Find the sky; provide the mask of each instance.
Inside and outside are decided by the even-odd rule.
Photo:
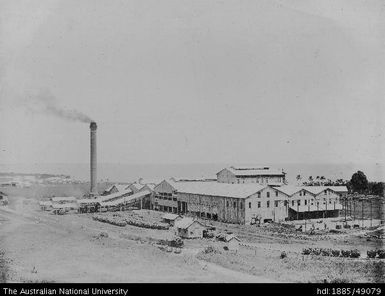
[[[319,163],[385,163],[385,74],[385,1],[332,0],[254,1],[145,0],[37,1],[1,0],[0,5],[0,163],[85,163],[89,161],[89,129],[87,120],[77,120],[67,114],[79,114],[98,123],[98,161],[113,163]]]

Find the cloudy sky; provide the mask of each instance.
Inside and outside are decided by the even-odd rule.
[[[129,1],[91,0],[35,1],[1,0],[0,5],[0,163],[43,162],[89,162],[89,131],[87,123],[66,119],[46,107],[47,100],[58,109],[87,116],[98,122],[98,157],[100,162],[146,163],[239,163],[303,162],[308,163],[342,163],[346,162],[385,163],[385,72],[385,10],[384,1],[313,1],[305,0],[281,1],[147,0]]]

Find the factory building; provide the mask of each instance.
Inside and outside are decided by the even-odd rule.
[[[154,192],[151,198],[151,209],[166,212],[185,215],[229,223],[248,224],[271,221],[279,222],[291,219],[306,219],[324,217],[333,217],[338,216],[342,206],[340,202],[341,194],[348,190],[343,186],[337,191],[331,187],[306,187],[280,186],[253,184],[230,184],[215,182],[176,182],[164,180],[154,188]]]
[[[253,167],[251,166],[247,167],[231,166],[231,167],[223,169],[217,173],[217,181],[221,183],[241,184],[248,183],[264,184],[277,185],[283,185],[285,182],[285,173],[281,170],[275,169],[268,167]]]
[[[112,185],[106,189],[104,191],[102,194],[103,196],[112,194],[124,191],[128,189],[129,188],[129,184],[115,184],[113,185]]]

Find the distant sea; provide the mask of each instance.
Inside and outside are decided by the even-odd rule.
[[[117,182],[129,182],[138,180],[140,178],[151,181],[152,180],[156,181],[160,179],[173,177],[188,178],[202,178],[200,177],[214,178],[217,172],[223,168],[234,164],[146,164],[126,164],[98,163],[98,180]],[[287,179],[289,183],[296,183],[296,175],[301,175],[303,181],[307,181],[309,176],[323,176],[327,179],[335,180],[338,179],[350,179],[353,173],[361,169],[366,175],[370,181],[385,181],[385,165],[383,164],[308,164],[299,163],[281,164],[276,164],[263,164],[263,166],[269,166],[274,168],[283,169],[287,174]],[[37,163],[35,164],[0,164],[0,172],[61,174],[68,175],[78,180],[89,181],[89,163],[51,163],[49,164]],[[243,166],[249,164],[235,164]]]

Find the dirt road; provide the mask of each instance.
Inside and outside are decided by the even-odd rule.
[[[38,210],[34,201],[15,196],[9,208],[0,208],[0,240],[9,262],[8,281],[17,282],[39,282],[43,281],[66,282],[269,282],[266,278],[254,276],[224,268],[213,264],[200,261],[191,254],[181,254],[167,253],[150,244],[123,238],[119,234],[120,228],[93,221],[86,217],[79,215],[54,216]],[[97,238],[101,231],[109,233],[108,238]],[[132,228],[139,232],[143,230]]]

